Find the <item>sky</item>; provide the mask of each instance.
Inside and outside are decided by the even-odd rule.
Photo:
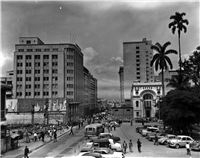
[[[177,33],[173,35],[167,24],[171,23],[170,16],[175,14],[175,12],[186,13],[185,19],[188,19],[189,23],[186,33],[181,32],[181,43],[182,57],[187,58],[200,44],[199,36],[200,24],[200,5],[199,1],[157,1],[153,0],[143,1],[74,1],[36,1],[1,1],[1,32],[0,75],[5,77],[6,71],[13,70],[13,57],[15,48],[15,44],[19,44],[19,37],[39,37],[45,44],[62,43],[66,43],[73,42],[79,45],[84,55],[84,65],[98,81],[98,98],[103,98],[111,100],[120,100],[119,66],[123,65],[123,42],[129,42],[140,41],[144,38],[151,40],[153,44],[158,43],[163,44],[170,40],[172,46],[168,47],[178,51],[178,40]],[[174,69],[178,68],[178,55],[171,55],[170,57],[174,66]]]

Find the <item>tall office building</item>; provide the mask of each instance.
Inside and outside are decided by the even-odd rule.
[[[97,79],[93,77],[89,71],[85,66],[84,68],[84,104],[82,109],[80,113],[83,115],[81,116],[87,116],[92,115],[92,114],[97,106]]]
[[[150,63],[152,59],[153,55],[153,50],[151,49],[152,41],[148,41],[145,37],[142,41],[130,42],[124,42],[123,45],[123,50],[124,70],[124,95],[125,99],[130,99],[131,94],[130,93],[132,85],[134,81],[138,82],[142,82],[146,83],[150,82],[154,82],[154,71],[153,67],[150,66]]]
[[[124,101],[124,70],[123,66],[120,66],[118,74],[119,74],[120,84],[120,102],[123,103]]]
[[[14,61],[14,75],[13,82],[14,94],[14,98],[17,98],[19,101],[19,111],[30,111],[30,110],[35,102],[38,104],[44,104],[45,99],[49,99],[53,102],[57,99],[62,102],[65,100],[72,103],[77,104],[84,102],[84,86],[83,63],[83,55],[80,48],[77,44],[66,43],[56,44],[44,44],[39,38],[35,37],[19,37],[19,44],[15,44]],[[74,109],[75,114],[79,110]]]

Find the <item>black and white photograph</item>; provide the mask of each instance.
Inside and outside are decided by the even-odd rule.
[[[5,158],[134,158],[200,158],[200,0],[194,0],[94,0],[48,0],[0,0],[1,19],[0,69],[1,89],[1,150],[0,157]]]

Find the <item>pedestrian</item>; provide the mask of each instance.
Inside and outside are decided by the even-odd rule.
[[[156,134],[155,133],[155,138],[154,145],[157,145],[158,147],[158,138]]]
[[[133,152],[132,147],[133,149],[133,144],[131,139],[129,142],[129,151],[132,153]]]
[[[127,144],[124,140],[122,147],[123,147],[123,153],[126,154]]]
[[[132,127],[133,122],[131,118],[130,124]]]
[[[26,145],[25,147],[24,152],[24,158],[29,158],[28,153],[29,153],[29,149]]]
[[[57,142],[57,131],[54,131],[54,142]]]
[[[36,143],[37,139],[37,133],[35,131],[34,136],[34,140]]]
[[[187,151],[187,155],[191,155],[190,146],[191,145],[187,142],[185,146]]]
[[[29,143],[30,141],[29,135],[27,129],[25,134],[26,140],[26,142]]]
[[[73,126],[72,124],[69,135],[74,135],[73,130]]]
[[[142,144],[138,138],[137,145],[139,154],[140,152],[141,154],[141,144]]]
[[[43,131],[41,133],[42,142],[44,142],[44,139],[45,135]]]

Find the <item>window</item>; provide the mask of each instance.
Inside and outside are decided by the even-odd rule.
[[[31,44],[31,41],[29,40],[26,41],[27,44]]]
[[[52,59],[58,59],[58,55],[52,55]]]
[[[139,51],[136,51],[136,54],[139,54]]]
[[[140,71],[140,68],[137,68],[137,71]]]
[[[32,52],[32,49],[27,49],[27,52]]]
[[[136,112],[136,116],[139,117],[139,112]]]
[[[52,73],[57,74],[58,72],[58,70],[57,69],[53,69],[52,72]]]
[[[139,107],[139,101],[136,101],[136,107]]]
[[[73,55],[67,55],[67,59],[73,59]]]
[[[140,62],[140,59],[136,59],[136,62]]]
[[[73,91],[67,91],[67,95],[73,95]]]
[[[140,76],[137,76],[137,79],[140,79]]]
[[[48,55],[44,55],[44,59],[49,59],[49,56]]]
[[[139,49],[139,46],[136,46],[136,49]]]
[[[17,59],[19,60],[24,58],[23,57],[22,55],[17,55]]]
[[[47,49],[47,48],[43,50],[46,52],[50,51],[50,49]]]
[[[118,109],[115,109],[115,111],[118,111]]]
[[[136,58],[140,58],[140,55],[136,55]]]
[[[36,49],[36,52],[41,52],[41,49]]]
[[[73,66],[73,63],[71,62],[67,62],[67,66]]]
[[[44,81],[48,81],[49,79],[49,77],[44,77],[44,79],[43,77]]]
[[[24,52],[24,49],[20,49],[17,51],[21,52]]]
[[[72,74],[73,74],[73,70],[69,69],[67,69],[67,73]]]
[[[35,55],[35,59],[40,59],[40,55]],[[37,52],[37,49],[36,50]],[[40,48],[40,50],[41,50],[41,49]]]
[[[26,55],[26,59],[31,59],[31,55]]]
[[[52,62],[52,66],[57,66],[59,64],[56,62]]]
[[[44,62],[44,66],[49,66],[49,62]]]
[[[137,72],[137,75],[140,75],[140,72]]]
[[[67,84],[67,88],[73,88],[73,84]]]
[[[58,51],[58,48],[53,48],[53,51]]]

